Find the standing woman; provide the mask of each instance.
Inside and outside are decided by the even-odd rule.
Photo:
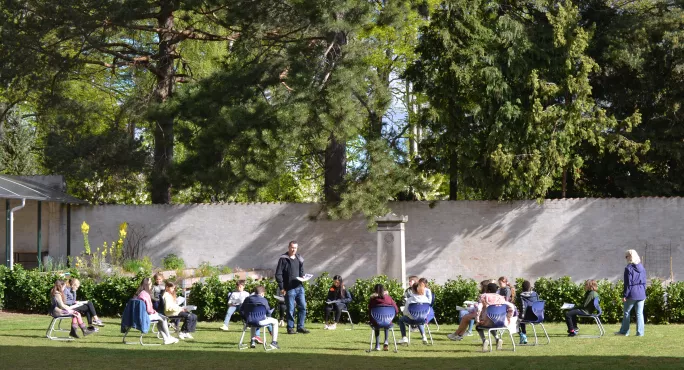
[[[628,263],[624,270],[623,289],[623,311],[624,315],[620,331],[614,334],[619,335],[628,336],[630,327],[630,313],[634,307],[636,311],[636,317],[637,323],[636,328],[636,336],[644,336],[644,323],[643,312],[644,302],[646,298],[646,271],[642,264],[639,256],[635,250],[631,249],[626,252],[626,259]]]

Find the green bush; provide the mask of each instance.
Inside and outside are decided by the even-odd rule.
[[[668,316],[667,307],[665,303],[665,288],[660,280],[655,279],[651,281],[651,285],[647,286],[646,293],[647,297],[644,304],[644,317],[647,323],[660,324],[667,323],[669,318]]]
[[[69,276],[59,272],[41,272],[37,270],[25,270],[19,265],[12,271],[0,265],[0,308],[30,313],[47,313],[50,307],[49,292],[57,278],[79,277],[81,284],[78,294],[79,299],[92,301],[101,316],[120,315],[128,301],[134,294],[143,278],[151,275],[150,271],[144,268],[137,273],[135,277],[107,276],[100,280],[96,280],[73,269],[68,271]],[[684,323],[684,282],[678,282],[663,286],[662,281],[654,280],[647,288],[647,297],[643,314],[648,323]],[[226,312],[228,293],[236,289],[237,279],[222,283],[215,272],[191,287],[189,303],[198,306],[197,313],[201,320],[222,320]],[[478,284],[473,280],[459,277],[442,285],[431,282],[429,286],[435,296],[435,312],[440,323],[452,324],[458,321],[456,306],[462,305],[464,301],[476,299],[478,295]],[[563,303],[581,303],[584,293],[583,284],[574,284],[568,276],[557,279],[541,278],[534,283],[535,289],[541,298],[546,301],[546,321],[564,322],[564,311],[560,309]],[[355,323],[363,323],[368,321],[368,301],[375,285],[383,284],[398,305],[402,305],[403,290],[399,281],[382,276],[377,276],[367,279],[357,279],[354,284],[345,283],[354,297],[348,308]],[[307,321],[322,322],[324,317],[324,303],[332,281],[327,272],[304,284],[307,304]],[[618,323],[622,317],[622,282],[613,283],[603,280],[598,283],[603,313],[602,320],[607,323]],[[257,284],[265,286],[267,292],[266,296],[272,308],[278,308],[278,303],[274,296],[278,289],[275,279],[256,280],[247,278],[245,290],[251,292]],[[518,280],[517,289],[521,286],[523,280]],[[240,320],[239,312],[232,319]]]
[[[668,320],[666,320],[670,323],[684,323],[684,282],[675,282],[667,286],[666,290],[667,296],[667,304]]]
[[[147,275],[150,275],[154,267],[149,257],[145,256],[144,258],[140,259],[129,259],[124,261],[122,265],[124,271],[134,273],[138,273],[142,271]]]
[[[167,270],[175,270],[182,269],[185,267],[185,263],[183,259],[174,254],[169,254],[162,259],[162,264],[164,269]]]

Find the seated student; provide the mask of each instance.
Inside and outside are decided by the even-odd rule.
[[[424,282],[417,281],[409,293],[409,296],[406,300],[404,308],[403,315],[399,320],[400,329],[402,337],[402,344],[408,344],[408,339],[406,336],[406,325],[415,318],[410,315],[409,309],[409,305],[416,303],[431,303],[425,293],[426,286],[425,286]],[[428,343],[427,337],[425,336],[424,323],[417,325],[424,344]]]
[[[399,310],[396,304],[390,295],[385,290],[383,284],[377,284],[374,288],[374,293],[371,294],[368,306],[368,310],[370,318],[370,325],[374,328],[376,341],[376,346],[375,350],[378,351],[380,350],[379,341],[380,339],[379,334],[379,328],[377,328],[377,323],[373,317],[370,314],[372,308],[380,306],[390,306],[394,307],[395,311],[395,315],[398,314]],[[384,351],[388,351],[388,334],[389,329],[385,328],[384,330],[385,338],[383,349]]]
[[[178,305],[175,290],[176,287],[174,283],[170,282],[166,282],[166,289],[163,298],[165,311],[163,312],[167,316],[181,316],[184,320],[179,336],[180,339],[194,339],[190,333],[195,332],[197,316]]]
[[[71,329],[69,335],[76,338],[79,338],[77,331],[79,327],[85,337],[86,336],[96,331],[86,328],[86,327],[82,320],[81,314],[70,306],[66,305],[66,298],[64,293],[65,285],[66,285],[64,280],[59,279],[55,281],[54,285],[50,292],[51,304],[52,304],[51,313],[52,317],[73,315]]]
[[[154,310],[160,310],[159,303],[161,302],[163,295],[165,291],[165,286],[163,276],[161,273],[155,273],[153,276],[154,281],[154,285],[153,285],[151,294],[151,298],[153,305]]]
[[[507,302],[514,302],[516,296],[515,291],[515,287],[509,283],[507,278],[505,276],[501,276],[498,280],[499,289],[497,293],[505,297]]]
[[[584,288],[586,292],[583,299],[583,304],[567,311],[565,314],[566,322],[568,330],[568,336],[572,337],[576,336],[579,329],[577,325],[577,314],[591,314],[595,312],[594,299],[599,297],[597,290],[598,288],[596,280],[587,280],[585,283]]]
[[[70,306],[78,305],[74,309],[83,315],[85,314],[89,325],[88,329],[94,331],[98,331],[93,325],[104,327],[104,323],[99,319],[95,309],[91,301],[87,301],[83,304],[77,305],[78,302],[77,297],[77,292],[80,286],[80,281],[76,278],[71,278],[68,282],[64,290],[64,294],[66,298],[66,304]]]
[[[519,295],[522,309],[522,316],[524,319],[527,313],[528,307],[531,307],[532,303],[539,300],[537,293],[532,290],[532,286],[529,281],[525,280],[522,285],[523,292]],[[526,327],[524,323],[519,323],[520,331],[520,344],[527,344]]]
[[[486,327],[492,325],[492,322],[486,314],[487,307],[491,305],[499,305],[503,304],[507,305],[507,324],[510,324],[515,311],[515,306],[511,303],[506,301],[505,298],[497,293],[499,286],[495,283],[490,283],[487,287],[487,293],[481,295],[478,301],[477,312],[471,313],[465,316],[455,333],[453,333],[446,336],[452,340],[458,341],[462,340],[468,323],[466,320],[474,318],[478,320],[478,325]],[[478,334],[480,335],[483,345],[483,351],[488,350],[489,344],[484,335],[484,330],[478,328]],[[502,342],[501,338],[497,338],[497,349],[501,348]]]
[[[253,292],[254,294],[247,297],[242,304],[239,312],[243,317],[247,317],[244,311],[245,307],[249,305],[260,305],[265,307],[271,313],[271,309],[265,297],[265,288],[262,286],[257,286]],[[269,329],[272,333],[273,340],[270,344],[271,348],[276,349],[280,349],[277,342],[278,336],[278,322],[275,318],[267,317],[262,321],[258,325],[269,326]],[[251,328],[251,337],[254,338],[257,336],[256,332],[256,328]],[[255,348],[255,340],[253,338],[250,347]]]
[[[249,296],[248,292],[244,291],[245,284],[245,280],[239,280],[236,286],[236,290],[228,294],[228,309],[224,321],[223,326],[220,327],[220,330],[227,331],[229,330],[230,319],[234,312],[236,311],[240,312],[240,308],[245,298]]]
[[[333,278],[333,285],[329,290],[324,308],[325,312],[325,323],[324,330],[336,330],[336,325],[339,321],[343,310],[347,310],[347,304],[352,301],[351,295],[346,288],[340,275],[335,275]],[[328,325],[332,311],[335,311],[334,321],[332,324]],[[328,302],[334,302],[332,303],[327,303]]]
[[[466,309],[459,311],[459,325],[463,319],[463,317],[473,312],[477,311],[476,305],[470,305],[466,306]],[[487,289],[487,285],[494,280],[488,279],[484,280],[480,283],[480,295],[485,294]],[[472,336],[472,329],[474,325],[475,320],[474,318],[469,320],[468,328],[465,334],[467,336]],[[474,301],[478,299],[477,297],[473,298]]]
[[[424,278],[420,278],[418,281],[423,283],[425,286],[425,294],[429,301],[432,302],[432,293],[430,288],[429,290],[429,283],[427,279],[423,277]]]
[[[165,345],[177,343],[178,339],[171,336],[168,329],[166,318],[158,313],[153,307],[150,294],[152,290],[152,283],[150,278],[144,278],[134,296],[136,298],[145,302],[147,312],[151,320],[158,320],[157,327],[162,336]]]

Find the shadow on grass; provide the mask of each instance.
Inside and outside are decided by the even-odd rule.
[[[585,369],[589,368],[612,369],[643,368],[652,365],[656,360],[658,369],[680,369],[682,359],[673,357],[622,356],[531,356],[529,352],[483,354],[471,353],[469,357],[440,356],[422,357],[402,357],[401,352],[366,353],[359,351],[355,354],[288,353],[286,348],[279,351],[265,352],[259,349],[237,351],[228,349],[212,351],[181,348],[173,346],[145,347],[119,344],[104,348],[78,347],[77,342],[68,342],[55,346],[0,346],[0,362],[5,369],[32,368],[46,368],[56,359],[69,358],[68,367],[104,370],[134,368],[157,369],[182,369],[187,368],[210,369],[224,369],[230,367],[272,369],[324,368],[328,369],[399,369],[403,368],[418,369],[448,368],[453,369]]]

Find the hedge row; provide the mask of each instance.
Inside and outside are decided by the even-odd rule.
[[[17,265],[13,271],[0,266],[0,308],[29,313],[47,313],[49,309],[49,291],[60,275],[56,273],[42,273],[35,270],[25,270]],[[111,276],[98,281],[79,275],[79,271],[71,270],[70,275],[81,279],[79,298],[92,300],[102,316],[116,316],[122,313],[125,305],[135,292],[141,280],[152,274],[143,271],[134,277]],[[684,282],[676,282],[665,286],[658,280],[648,286],[644,312],[647,322],[656,324],[669,323],[684,323]],[[199,307],[196,312],[201,320],[222,320],[227,309],[227,294],[235,289],[236,281],[222,282],[214,276],[192,286],[190,294],[190,303]],[[435,295],[435,312],[440,323],[454,324],[458,317],[456,307],[465,301],[475,299],[478,294],[478,284],[473,280],[460,277],[440,285],[433,283],[429,286]],[[580,302],[584,293],[582,284],[574,284],[568,276],[559,279],[539,278],[535,283],[535,290],[546,302],[546,321],[564,321],[563,312],[560,308],[563,303]],[[374,285],[380,283],[384,285],[394,299],[400,305],[403,292],[400,283],[382,276],[378,276],[368,279],[359,279],[349,288],[354,300],[348,307],[354,322],[365,322],[368,316],[367,304]],[[305,284],[307,307],[307,319],[316,322],[323,321],[323,306],[333,279],[325,273]],[[602,318],[605,323],[618,323],[622,317],[621,282],[613,283],[602,279],[598,291],[604,313]],[[267,297],[273,308],[277,303],[273,295],[277,290],[277,284],[272,278],[258,281],[248,279],[246,289],[250,290],[257,285],[264,285],[268,293]],[[516,286],[518,293],[523,280],[518,280]]]

